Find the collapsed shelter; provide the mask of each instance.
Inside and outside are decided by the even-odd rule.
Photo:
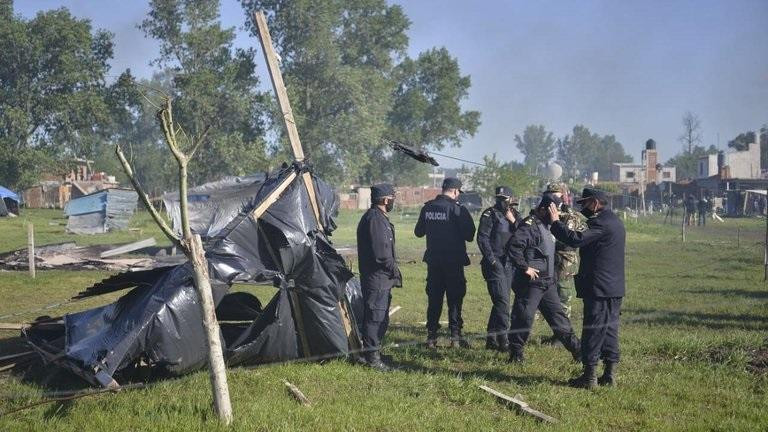
[[[220,322],[228,365],[251,365],[305,358],[344,356],[360,346],[355,316],[362,312],[362,300],[359,284],[343,259],[333,247],[328,237],[335,227],[334,219],[339,205],[335,192],[328,184],[312,176],[320,211],[319,226],[301,176],[308,170],[297,162],[272,174],[230,178],[190,189],[190,216],[194,230],[203,237],[217,317]],[[44,360],[70,370],[92,383],[108,387],[117,387],[120,373],[137,368],[149,368],[156,373],[178,375],[202,368],[208,363],[201,313],[193,281],[191,264],[187,262],[140,271],[119,273],[83,291],[77,299],[128,289],[127,293],[111,304],[55,318],[40,318],[22,332],[28,342]],[[272,284],[277,291],[265,307],[250,293],[229,293],[232,283]],[[178,209],[178,197],[172,194],[165,197],[171,218]],[[262,214],[254,211],[267,205]]]

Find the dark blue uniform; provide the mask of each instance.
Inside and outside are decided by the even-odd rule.
[[[514,267],[507,261],[506,246],[520,220],[520,215],[516,210],[512,209],[516,222],[512,224],[506,217],[506,209],[500,203],[485,210],[482,214],[478,225],[477,236],[477,242],[483,257],[481,261],[481,269],[487,285],[488,292],[491,298],[492,306],[487,325],[486,347],[504,349],[508,347],[508,337],[510,314],[510,291]]]
[[[364,301],[363,332],[363,342],[365,351],[379,350],[382,339],[387,330],[389,322],[389,311],[391,300],[391,287],[402,285],[402,277],[396,262],[394,228],[386,214],[380,209],[374,206],[363,215],[357,227],[357,243],[362,292]]]
[[[427,279],[426,292],[428,297],[427,320],[427,328],[430,335],[434,337],[440,326],[438,321],[442,311],[443,297],[447,297],[449,325],[452,336],[460,336],[463,323],[461,312],[463,298],[466,292],[466,281],[463,268],[470,264],[466,249],[466,243],[474,240],[475,228],[474,222],[468,210],[446,195],[438,195],[435,199],[426,203],[422,209],[414,231],[416,237],[426,237],[427,246],[423,260],[427,265]]]
[[[508,244],[507,250],[510,261],[516,269],[512,286],[516,296],[512,308],[509,341],[511,358],[521,360],[524,346],[530,334],[537,308],[542,315],[552,329],[556,338],[561,341],[564,347],[576,357],[579,352],[579,341],[574,333],[570,322],[561,304],[556,285],[556,275],[554,267],[555,242],[549,231],[549,227],[537,217],[532,215],[526,218],[518,227]],[[533,281],[525,272],[530,267],[539,270],[539,277]]]
[[[569,230],[557,220],[550,229],[557,239],[573,247],[579,248],[580,260],[579,270],[574,279],[577,297],[582,298],[584,303],[584,311],[582,337],[582,361],[585,366],[595,366],[601,357],[606,363],[617,363],[620,357],[619,342],[618,338],[620,309],[625,292],[625,230],[622,222],[612,211],[605,209],[587,220],[588,229],[583,232]]]

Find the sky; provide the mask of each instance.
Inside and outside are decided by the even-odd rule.
[[[527,124],[542,124],[559,138],[569,133],[575,125],[583,124],[596,134],[614,134],[636,161],[648,137],[656,140],[661,159],[666,161],[682,148],[678,138],[682,132],[681,118],[689,110],[701,118],[704,145],[726,146],[728,140],[745,131],[759,129],[768,119],[768,0],[739,0],[725,1],[693,0],[620,2],[612,1],[519,1],[389,0],[402,6],[411,21],[409,55],[414,57],[429,48],[445,46],[458,60],[462,73],[471,76],[472,86],[463,108],[481,111],[481,125],[475,136],[465,140],[461,148],[444,149],[442,153],[470,160],[481,160],[483,155],[494,153],[502,160],[518,160],[522,157],[514,144],[514,134],[521,134]],[[147,1],[88,0],[15,0],[15,11],[30,19],[39,11],[65,6],[76,16],[91,19],[93,26],[114,32],[115,51],[111,73],[116,75],[128,67],[139,77],[150,77],[152,69],[147,63],[158,55],[157,42],[147,38],[135,27],[148,13]],[[258,46],[258,42],[243,30],[244,13],[237,0],[222,0],[221,24],[239,28],[235,46]],[[262,58],[258,58],[263,85],[269,89]],[[456,166],[458,162],[438,157],[443,166]]]

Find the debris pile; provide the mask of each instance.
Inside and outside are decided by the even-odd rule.
[[[363,307],[359,284],[327,236],[334,230],[338,199],[332,187],[312,176],[319,205],[321,226],[317,222],[301,175],[309,171],[303,165],[295,164],[270,175],[228,179],[189,190],[197,204],[189,207],[196,232],[203,236],[217,316],[221,324],[227,362],[230,366],[259,364],[303,358],[319,359],[345,355],[360,346],[356,319]],[[153,373],[179,375],[205,367],[207,359],[201,313],[192,280],[192,265],[185,263],[117,274],[81,292],[79,299],[121,290],[131,289],[114,303],[61,317],[40,319],[22,331],[31,347],[48,362],[70,370],[92,383],[106,387],[117,387],[120,373],[148,367]],[[263,307],[256,297],[244,292],[228,293],[232,283],[272,284],[276,289],[274,297]],[[279,198],[257,217],[255,210],[279,194]],[[166,196],[166,203],[173,219],[174,197]]]

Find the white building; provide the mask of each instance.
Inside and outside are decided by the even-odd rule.
[[[643,183],[648,184],[654,183],[659,185],[663,182],[676,182],[676,168],[673,166],[663,166],[659,162],[658,153],[656,149],[656,144],[654,140],[650,139],[646,142],[646,146],[641,155],[641,163],[615,163],[612,165],[611,180],[630,185]]]
[[[759,136],[757,142],[749,144],[748,149],[743,151],[722,152],[719,154],[712,154],[701,157],[698,162],[698,167],[697,178],[706,178],[721,174],[723,178],[752,179],[761,178],[761,160]]]

